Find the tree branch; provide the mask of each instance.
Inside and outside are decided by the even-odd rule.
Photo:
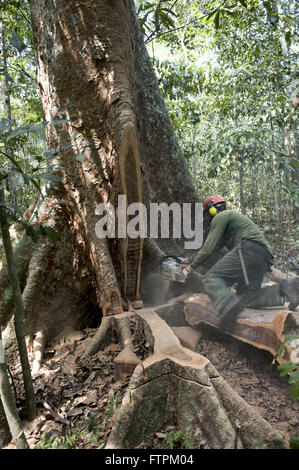
[[[185,28],[191,24],[195,24],[212,14],[210,12],[206,14],[198,18],[191,20],[185,24],[176,28],[163,32],[160,34],[153,37],[152,37],[159,28],[157,28],[161,26],[161,23],[159,23],[158,27],[153,31],[147,39],[145,39],[145,44],[147,44],[152,41],[166,34],[172,33],[174,32]],[[219,7],[214,10],[215,15],[223,6],[224,6],[227,0],[223,0],[223,1]],[[170,7],[169,12],[171,9],[177,2],[175,1],[173,5]]]
[[[160,21],[159,23],[154,30],[150,35],[145,42],[146,43],[150,42],[150,38],[160,29],[162,23]],[[171,6],[167,11],[169,12],[167,13],[170,13],[178,1],[179,0],[175,0],[173,4]],[[158,5],[159,9],[160,9],[160,4]]]

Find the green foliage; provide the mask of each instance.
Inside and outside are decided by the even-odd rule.
[[[177,429],[173,429],[167,433],[163,441],[162,447],[168,449],[190,449],[194,448],[194,441],[192,436],[191,433],[185,432],[183,430]]]
[[[87,444],[95,446],[99,449],[103,448],[105,444],[103,440],[103,430],[99,421],[99,419],[96,413],[91,413],[87,419],[85,429],[79,433],[71,429],[66,430],[65,435],[61,436],[51,435],[51,432],[46,432],[42,434],[41,441],[36,448],[43,449],[70,449],[83,447]],[[113,416],[115,411],[120,406],[120,398],[117,396],[113,396],[107,403],[104,413],[104,419],[102,424],[103,428]]]
[[[94,445],[98,445],[97,449],[103,448],[105,444],[105,442],[100,442],[101,438],[99,434],[100,433],[102,432],[102,429],[100,428],[97,416],[94,412],[89,417],[86,424],[86,432],[92,435],[88,437],[87,442],[90,444]]]
[[[296,435],[291,435],[290,440],[290,449],[299,449],[299,437],[295,436]]]
[[[1,89],[2,93],[0,112],[0,178],[5,185],[7,206],[6,211],[8,218],[13,222],[23,224],[22,215],[34,199],[37,191],[41,193],[40,181],[35,174],[39,165],[42,165],[43,159],[41,155],[44,150],[45,146],[41,122],[41,110],[39,94],[36,81],[32,76],[35,69],[35,59],[32,45],[31,28],[29,10],[27,2],[6,1],[1,11],[0,22],[1,65],[0,70]],[[36,237],[35,230],[27,225],[26,230]],[[41,227],[43,234],[45,230]]]
[[[268,444],[264,442],[259,442],[254,444],[249,448],[252,449],[268,449]]]
[[[114,413],[116,408],[118,408],[120,404],[120,400],[118,396],[114,396],[116,397],[112,397],[107,404],[106,407],[104,415],[106,420],[108,420],[112,417]]]
[[[100,427],[99,421],[96,413],[92,413],[88,418],[86,424],[85,429],[80,432],[78,432],[72,429],[67,429],[64,435],[59,436],[57,435],[51,435],[51,431],[43,433],[40,441],[36,448],[39,449],[73,449],[85,447],[87,444],[92,447],[96,446],[97,450],[103,448],[105,444],[105,441],[102,441],[102,430]]]
[[[37,445],[37,449],[72,449],[76,448],[76,443],[81,439],[81,433],[77,433],[73,431],[67,431],[65,436],[52,436],[44,432],[41,437],[41,442]]]
[[[291,362],[281,364],[277,367],[282,377],[289,375],[289,379],[288,382],[291,386],[289,392],[291,398],[295,401],[299,401],[299,365]],[[285,344],[299,339],[299,335],[288,335],[284,341],[281,345],[273,361],[278,358],[282,358],[285,352]]]
[[[156,53],[153,59],[165,101],[182,149],[200,193],[220,192],[228,201],[231,208],[237,208],[254,218],[260,218],[265,213],[278,224],[284,219],[293,222],[294,206],[299,207],[299,165],[296,149],[298,134],[296,123],[298,109],[293,106],[293,99],[298,83],[296,59],[298,47],[298,38],[296,30],[296,6],[294,2],[221,1],[174,2],[173,9],[176,14],[176,28],[155,36],[155,46],[148,49],[151,54]],[[155,31],[148,19],[147,38]],[[153,1],[152,8],[158,3]],[[144,2],[137,3],[145,6]]]
[[[29,7],[27,1],[21,2],[6,1],[4,6],[1,10],[0,19],[3,28],[6,47],[5,53],[7,65],[7,69],[0,67],[0,74],[6,75],[9,80],[9,94],[11,98],[12,114],[15,120],[21,119],[33,123],[42,117],[40,99],[35,74],[35,57],[33,45]]]

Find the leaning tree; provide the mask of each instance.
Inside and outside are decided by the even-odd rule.
[[[99,238],[95,230],[99,217],[97,206],[103,203],[118,207],[118,195],[126,195],[126,204],[142,202],[148,207],[151,202],[184,203],[197,201],[197,195],[168,116],[151,63],[145,47],[132,0],[29,0],[38,69],[38,82],[46,125],[46,138],[54,167],[53,182],[49,184],[45,198],[37,204],[38,217],[32,216],[31,223],[47,225],[58,231],[59,239],[56,244],[44,238],[35,243],[24,232],[15,250],[26,317],[26,332],[34,339],[37,356],[36,372],[40,364],[40,351],[48,340],[66,325],[85,326],[88,318],[95,315],[102,319],[99,330],[86,355],[109,342],[112,328],[116,327],[127,354],[119,359],[120,373],[133,371],[139,362],[132,352],[128,314],[142,306],[142,280],[147,271],[165,251],[183,252],[182,240],[173,239],[156,241],[141,237]],[[177,421],[181,426],[203,428],[211,447],[231,447],[235,439],[235,429],[228,416],[242,417],[248,438],[245,444],[253,441],[255,435],[277,444],[272,428],[236,397],[205,358],[184,350],[156,314],[146,318],[142,310],[138,318],[138,324],[152,346],[152,360],[136,368],[128,397],[137,392],[136,408],[126,398],[109,446],[138,446],[141,438],[145,439],[164,422],[172,418],[164,411],[171,410],[171,416],[177,415]],[[0,322],[3,328],[8,323],[13,311],[13,303],[5,268],[0,278]],[[149,401],[154,421],[145,415],[143,422],[152,423],[140,432],[140,421],[136,421],[145,400]],[[173,403],[183,403],[186,398],[189,404],[186,414]],[[144,377],[152,377],[150,386]],[[200,416],[193,416],[200,407]]]

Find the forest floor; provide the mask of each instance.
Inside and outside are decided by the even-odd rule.
[[[30,448],[56,448],[97,449],[104,448],[112,428],[114,419],[122,400],[129,382],[129,378],[123,383],[115,381],[113,360],[120,351],[120,346],[116,341],[92,357],[83,359],[82,355],[96,330],[91,328],[81,331],[65,330],[47,346],[42,367],[38,376],[34,377],[34,387],[37,404],[38,416],[32,423],[24,422],[25,432]],[[294,402],[289,396],[288,377],[281,377],[270,353],[262,351],[222,333],[211,327],[206,326],[200,328],[202,335],[197,351],[208,358],[223,377],[234,389],[245,400],[264,418],[288,440],[292,434],[299,437],[299,402]],[[145,449],[192,448],[192,436],[185,436],[173,427],[167,427],[157,430],[151,442],[139,446]],[[10,364],[18,409],[24,409],[25,401],[20,364]],[[289,270],[288,257],[282,243],[276,243],[277,251],[276,267],[284,271]],[[6,448],[14,448],[14,444],[10,443]],[[257,447],[263,448],[263,443],[257,443]],[[34,360],[30,354],[29,360]]]
[[[34,378],[34,386],[38,410],[38,416],[33,422],[25,424],[25,431],[30,448],[60,448],[74,448],[81,449],[104,448],[113,424],[115,414],[121,403],[130,378],[123,383],[114,380],[114,367],[113,360],[120,351],[119,343],[113,343],[89,359],[81,357],[96,329],[87,329],[83,331],[66,331],[46,349],[44,362],[38,376]],[[223,377],[234,389],[243,398],[264,418],[287,439],[292,435],[299,436],[299,402],[294,402],[289,396],[289,386],[287,378],[281,377],[277,369],[277,363],[272,364],[273,358],[268,352],[259,350],[219,332],[211,327],[203,326],[200,329],[202,336],[197,351],[208,358]],[[142,449],[193,448],[191,436],[186,436],[171,426],[157,430],[152,442],[141,445]],[[24,396],[20,366],[16,364],[11,370],[14,379],[18,408],[24,409]],[[257,443],[257,448],[263,448],[263,443]],[[7,448],[15,448],[11,443]]]

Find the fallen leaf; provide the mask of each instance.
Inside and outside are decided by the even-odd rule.
[[[54,418],[54,419],[59,421],[65,424],[69,424],[67,420],[65,419],[54,410],[51,407],[45,400],[43,403],[44,406],[50,413]]]
[[[83,390],[84,388],[82,384],[79,384],[75,386],[63,391],[63,396],[68,397],[66,398],[73,397],[76,395],[79,395]]]
[[[86,405],[93,404],[97,402],[97,390],[93,390],[86,395],[82,397],[75,399],[75,405]]]
[[[83,410],[78,408],[74,408],[70,410],[65,414],[69,417],[74,416],[75,416],[79,415],[83,413]]]

